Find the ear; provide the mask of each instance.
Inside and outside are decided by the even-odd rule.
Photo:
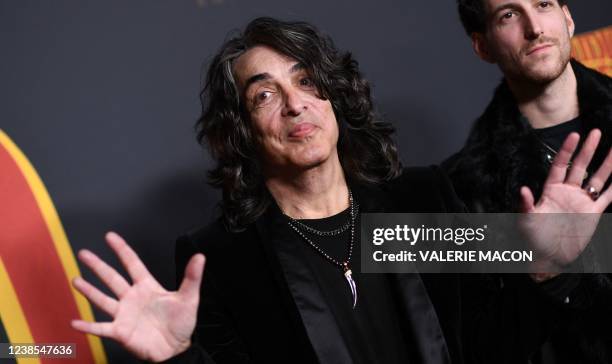
[[[487,62],[491,63],[495,63],[494,59],[490,53],[487,41],[485,36],[483,33],[473,32],[471,35],[472,45],[475,52],[481,59]]]
[[[575,24],[571,15],[571,13],[567,5],[563,5],[562,8],[563,11],[565,16],[569,34],[570,34],[570,38],[573,37],[575,29]]]

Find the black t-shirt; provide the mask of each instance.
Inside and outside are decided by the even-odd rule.
[[[579,116],[577,118],[564,122],[554,126],[538,129],[534,129],[538,138],[558,152],[567,136],[572,132],[578,132],[583,138],[584,132],[584,126]]]
[[[406,340],[399,323],[398,307],[391,288],[388,276],[384,274],[362,274],[360,267],[359,220],[357,217],[352,258],[350,265],[357,288],[358,298],[356,307],[353,309],[352,293],[340,267],[330,262],[308,244],[304,239],[293,231],[293,236],[299,241],[304,259],[310,266],[321,291],[331,309],[352,357],[354,363],[410,363]],[[337,236],[321,236],[309,233],[304,229],[299,229],[314,243],[330,256],[340,262],[346,262],[350,237],[350,229]],[[298,221],[323,232],[333,230],[345,224],[350,218],[349,208],[339,214],[321,219],[307,219]]]
[[[535,129],[536,134],[542,143],[542,150],[545,156],[555,157],[568,135],[573,132],[577,132],[581,137],[579,144],[573,157],[575,157],[582,146],[587,134],[587,131],[580,117],[576,118],[551,127]],[[593,173],[598,166],[590,164],[584,177],[586,178]],[[550,148],[555,152],[551,153]]]

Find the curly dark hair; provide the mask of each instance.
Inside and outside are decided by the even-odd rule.
[[[486,33],[486,9],[483,0],[457,0],[458,10],[462,24],[469,37],[474,33]],[[562,6],[567,4],[567,0],[556,0]]]
[[[208,172],[210,185],[222,189],[221,209],[228,228],[233,231],[243,230],[248,224],[254,222],[268,207],[272,198],[266,188],[256,139],[250,126],[248,113],[232,72],[233,62],[253,46],[265,45],[303,64],[310,74],[321,97],[330,100],[339,125],[338,154],[347,179],[359,183],[380,183],[398,176],[401,168],[395,143],[391,137],[394,132],[392,124],[375,119],[369,85],[361,75],[357,63],[349,52],[340,52],[334,45],[331,39],[320,32],[313,26],[304,22],[287,22],[265,17],[252,20],[242,33],[228,40],[212,60],[200,95],[202,103],[202,114],[196,125],[198,142],[203,145],[207,145],[217,165]]]

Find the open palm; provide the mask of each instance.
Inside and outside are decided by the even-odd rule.
[[[106,238],[107,242],[119,258],[132,280],[132,284],[128,283],[118,272],[91,252],[86,250],[79,251],[79,259],[87,266],[107,285],[117,298],[108,296],[82,278],[76,278],[73,282],[74,287],[78,290],[94,304],[112,317],[113,322],[88,322],[74,319],[72,326],[79,331],[113,339],[119,343],[138,358],[151,361],[163,361],[187,349],[190,344],[191,335],[195,327],[200,287],[205,260],[203,254],[197,254],[192,257],[185,270],[185,277],[178,291],[167,291],[156,281],[136,254],[120,236],[114,233],[107,233]]]
[[[521,194],[523,211],[528,213],[522,218],[521,227],[526,233],[531,246],[537,251],[540,260],[539,265],[542,269],[557,269],[574,261],[590,241],[602,214],[612,201],[612,190],[608,188],[597,198],[593,198],[582,186],[587,167],[590,163],[601,137],[600,130],[594,130],[589,135],[569,169],[568,165],[579,141],[579,134],[573,133],[567,138],[552,164],[539,201],[534,205],[534,196],[528,187],[522,187]],[[603,189],[612,171],[612,151],[609,152],[604,162],[586,184],[599,192]]]

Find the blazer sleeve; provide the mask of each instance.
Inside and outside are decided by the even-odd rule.
[[[253,363],[245,345],[235,328],[232,318],[222,300],[213,271],[206,265],[200,295],[200,301],[196,326],[192,338],[192,345],[184,352],[163,363],[182,364],[197,364]],[[189,236],[182,236],[177,240],[175,257],[176,261],[176,267],[177,287],[183,278],[186,265],[190,258],[199,251]]]

